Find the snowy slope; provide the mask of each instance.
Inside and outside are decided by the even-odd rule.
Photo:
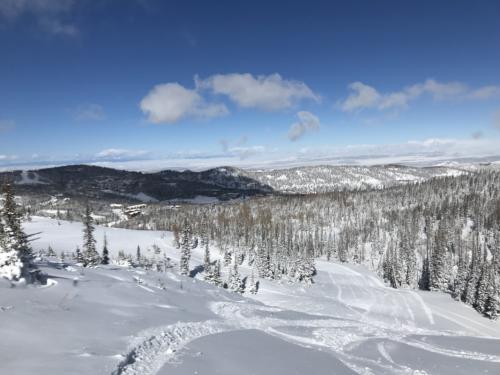
[[[483,318],[470,308],[441,293],[418,292],[388,288],[372,273],[361,267],[318,261],[315,282],[312,286],[262,281],[259,293],[252,299],[229,293],[198,280],[180,277],[175,270],[164,274],[109,266],[96,269],[62,268],[53,263],[43,268],[51,276],[52,286],[44,288],[11,289],[3,285],[0,291],[0,361],[2,374],[183,374],[279,374],[500,374],[500,324]],[[62,222],[44,218],[35,218],[25,226],[29,233],[44,231],[34,243],[34,248],[45,248],[49,242],[55,250],[74,248],[81,243],[80,224]],[[138,243],[143,250],[155,243],[173,259],[178,259],[177,250],[171,246],[171,233],[99,228],[97,238],[106,230],[110,248],[115,253],[120,249],[133,253]],[[195,249],[191,269],[202,262],[202,250]],[[250,271],[242,267],[243,274]]]

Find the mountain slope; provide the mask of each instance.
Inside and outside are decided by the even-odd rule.
[[[144,201],[160,201],[172,199],[191,199],[200,196],[215,197],[221,199],[275,193],[290,193],[295,194],[320,193],[332,191],[388,187],[400,184],[423,181],[434,177],[453,176],[465,173],[473,173],[474,168],[462,169],[455,166],[451,167],[445,166],[420,168],[396,165],[370,166],[319,166],[272,170],[244,170],[232,167],[221,167],[199,172],[166,170],[156,173],[145,173],[128,171],[85,165],[74,165],[29,171],[0,172],[0,181],[7,180],[13,181],[17,185],[16,190],[21,194],[63,194],[67,196],[79,196],[97,198],[117,198]]]
[[[372,273],[362,267],[318,261],[315,283],[309,286],[261,280],[260,292],[253,298],[229,293],[199,280],[180,276],[175,268],[165,273],[109,266],[89,270],[56,262],[42,265],[52,281],[46,288],[12,288],[1,284],[0,303],[1,308],[0,345],[3,372],[24,375],[42,371],[52,374],[130,374],[134,375],[216,373],[224,375],[243,374],[357,374],[491,374],[500,372],[500,323],[482,318],[471,309],[441,293],[389,289]],[[112,255],[120,249],[134,255],[137,243],[145,250],[154,242],[175,262],[180,251],[171,246],[172,233],[128,230],[97,227],[96,238],[101,240],[105,230]],[[81,224],[34,217],[25,227],[28,233],[43,231],[32,246],[39,250],[51,242],[56,251],[72,249],[81,242]],[[203,248],[193,250],[191,269],[203,264]],[[252,269],[244,263],[240,271],[246,276]]]

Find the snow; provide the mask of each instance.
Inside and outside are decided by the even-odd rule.
[[[165,273],[109,266],[87,269],[55,263],[41,264],[42,270],[49,274],[51,284],[45,288],[25,287],[11,288],[7,282],[0,282],[0,353],[1,373],[22,375],[35,373],[66,374],[175,374],[179,375],[196,374],[271,374],[275,375],[306,374],[500,374],[500,323],[485,319],[472,309],[442,293],[396,290],[385,286],[377,276],[364,267],[320,261],[316,263],[318,273],[310,286],[262,280],[258,295],[233,294],[197,279],[180,276],[175,268]],[[166,232],[117,229],[97,226],[96,233],[99,249],[105,232],[112,255],[122,249],[134,255],[138,243],[143,253],[155,243],[176,262],[180,251],[172,246],[173,234]],[[33,243],[34,249],[46,249],[49,243],[57,251],[71,251],[82,242],[81,224],[36,217],[24,225],[27,233],[42,232]],[[191,257],[191,269],[203,263],[203,249],[196,248]],[[245,264],[239,269],[244,277],[251,269]]]
[[[21,172],[21,180],[14,183],[17,185],[31,185],[42,184],[46,184],[46,182],[41,181],[39,176],[38,173],[34,172],[29,172],[25,170],[24,170],[22,171]]]

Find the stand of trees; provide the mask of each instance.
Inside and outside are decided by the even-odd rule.
[[[489,170],[457,176],[444,177],[378,190],[348,191],[311,195],[274,196],[212,205],[190,205],[176,211],[161,205],[152,205],[144,215],[132,219],[123,226],[180,232],[186,219],[191,225],[192,235],[209,240],[222,252],[226,267],[233,260],[239,264],[245,260],[255,267],[258,277],[311,283],[315,274],[314,259],[318,258],[362,264],[376,271],[394,288],[417,288],[450,293],[458,300],[469,304],[486,316],[496,318],[500,309],[499,295],[500,261],[500,173]]]

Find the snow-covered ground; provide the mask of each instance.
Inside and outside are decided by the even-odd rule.
[[[0,285],[0,373],[5,374],[210,374],[287,374],[500,374],[500,323],[487,320],[465,305],[454,301],[445,294],[392,289],[387,287],[371,272],[361,267],[318,261],[315,282],[312,286],[262,281],[258,295],[253,297],[236,295],[194,279],[179,276],[176,269],[163,273],[107,266],[95,269],[65,268],[53,262],[42,267],[51,276],[49,286],[41,288],[10,288],[4,283]],[[96,236],[101,242],[105,231],[112,254],[122,250],[134,254],[138,244],[145,252],[155,244],[174,260],[178,259],[178,250],[173,247],[171,233],[98,228]],[[73,251],[81,242],[80,224],[35,217],[25,228],[28,233],[42,232],[33,244],[35,249],[51,246],[56,251]],[[202,263],[202,249],[195,249],[191,263],[192,268]],[[243,274],[250,271],[242,267]]]

